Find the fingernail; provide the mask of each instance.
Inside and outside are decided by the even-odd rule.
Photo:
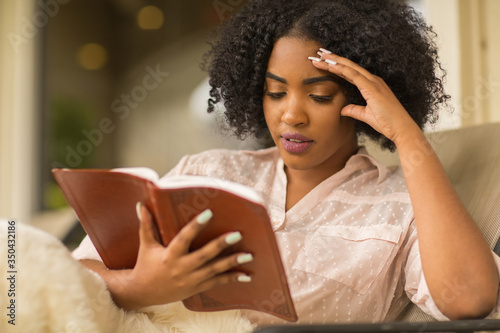
[[[308,57],[309,60],[316,61],[322,61],[322,59],[321,58],[313,57]]]
[[[142,217],[141,210],[142,204],[139,200],[139,202],[137,202],[136,207],[136,213],[138,218],[141,223],[142,221]]]
[[[230,234],[225,237],[225,242],[229,245],[235,244],[235,243],[239,242],[242,238],[242,236],[240,232],[238,231]]]
[[[335,61],[330,59],[326,59],[325,62],[332,65],[336,65],[338,63]]]
[[[239,275],[237,279],[240,282],[251,282],[252,280],[250,276],[246,275]]]
[[[212,218],[213,214],[211,210],[210,209],[206,209],[206,210],[199,214],[196,218],[197,223],[201,225],[203,225],[205,224]]]
[[[242,264],[247,263],[253,261],[253,255],[249,253],[245,254],[243,254],[238,256],[237,258],[237,262],[238,264]]]
[[[324,53],[327,54],[332,54],[332,52],[323,48],[320,48],[319,50]]]
[[[323,61],[322,53],[323,52],[318,51],[317,53],[320,57]]]

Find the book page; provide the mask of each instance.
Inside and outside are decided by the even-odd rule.
[[[264,201],[260,194],[250,187],[237,183],[233,182],[210,177],[189,175],[183,175],[185,176],[164,177],[155,183],[161,188],[169,189],[195,187],[207,187],[226,191],[251,201],[264,205]]]
[[[112,172],[116,172],[130,174],[149,180],[155,183],[157,183],[159,179],[159,177],[158,173],[154,170],[150,168],[146,167],[125,167],[123,168],[116,168],[109,170]]]

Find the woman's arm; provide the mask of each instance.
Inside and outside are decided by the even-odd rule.
[[[141,222],[140,229],[140,245],[137,262],[133,269],[119,270],[108,270],[103,263],[93,260],[81,260],[82,264],[99,274],[104,280],[116,304],[127,310],[179,301],[201,292],[232,281],[249,281],[249,277],[240,272],[227,272],[229,269],[251,260],[251,255],[240,253],[234,254],[224,258],[212,260],[225,249],[241,239],[241,235],[237,232],[222,235],[194,252],[189,252],[189,247],[194,238],[201,232],[212,216],[209,210],[200,214],[183,228],[170,243],[167,247],[162,246],[155,237],[152,218],[146,207],[141,206],[138,213]]]
[[[398,150],[402,167],[415,214],[423,271],[431,294],[436,304],[443,314],[452,319],[484,317],[490,313],[496,304],[499,284],[498,272],[490,250],[482,234],[460,200],[453,188],[437,156],[421,131],[383,80],[347,59],[337,56],[323,53],[323,58],[332,60],[338,64],[314,61],[314,65],[337,75],[356,85],[367,102],[367,106],[347,105],[342,111],[342,115],[352,117],[368,124],[394,142]],[[450,291],[459,296],[450,303]]]
[[[456,194],[437,156],[416,124],[407,126],[406,133],[401,133],[395,142],[398,150],[402,166],[415,214],[423,270],[430,291],[437,306],[448,318],[470,318],[483,317],[489,314],[496,304],[498,291],[498,273],[490,250],[482,234]],[[415,153],[422,159],[415,164]],[[457,299],[449,297],[450,293],[458,295]]]

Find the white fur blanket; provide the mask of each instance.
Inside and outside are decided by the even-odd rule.
[[[0,270],[1,274],[0,285],[0,332],[69,332],[73,333],[86,332],[125,332],[155,332],[196,333],[200,332],[235,333],[251,332],[253,328],[249,321],[240,315],[240,311],[206,312],[193,312],[185,309],[181,302],[166,305],[147,308],[140,311],[126,312],[115,306],[103,281],[100,277],[86,269],[72,258],[68,250],[60,241],[48,234],[27,225],[17,223],[15,245],[15,279],[7,280],[10,276],[7,258],[8,252],[8,244],[7,239],[8,225],[6,220],[0,220]],[[13,298],[15,302],[15,325],[9,324],[10,303]],[[15,293],[15,297],[8,296],[10,291]],[[15,288],[10,284],[15,280]]]

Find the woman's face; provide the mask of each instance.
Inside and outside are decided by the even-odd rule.
[[[320,70],[314,67],[308,57],[319,57],[316,53],[321,46],[315,41],[307,41],[291,37],[283,37],[276,42],[269,60],[266,77],[263,105],[266,122],[275,143],[287,168],[298,170],[307,170],[330,174],[334,173],[344,166],[347,160],[357,149],[357,142],[354,119],[341,116],[340,111],[346,105],[347,100],[339,84],[340,78],[328,72]]]

